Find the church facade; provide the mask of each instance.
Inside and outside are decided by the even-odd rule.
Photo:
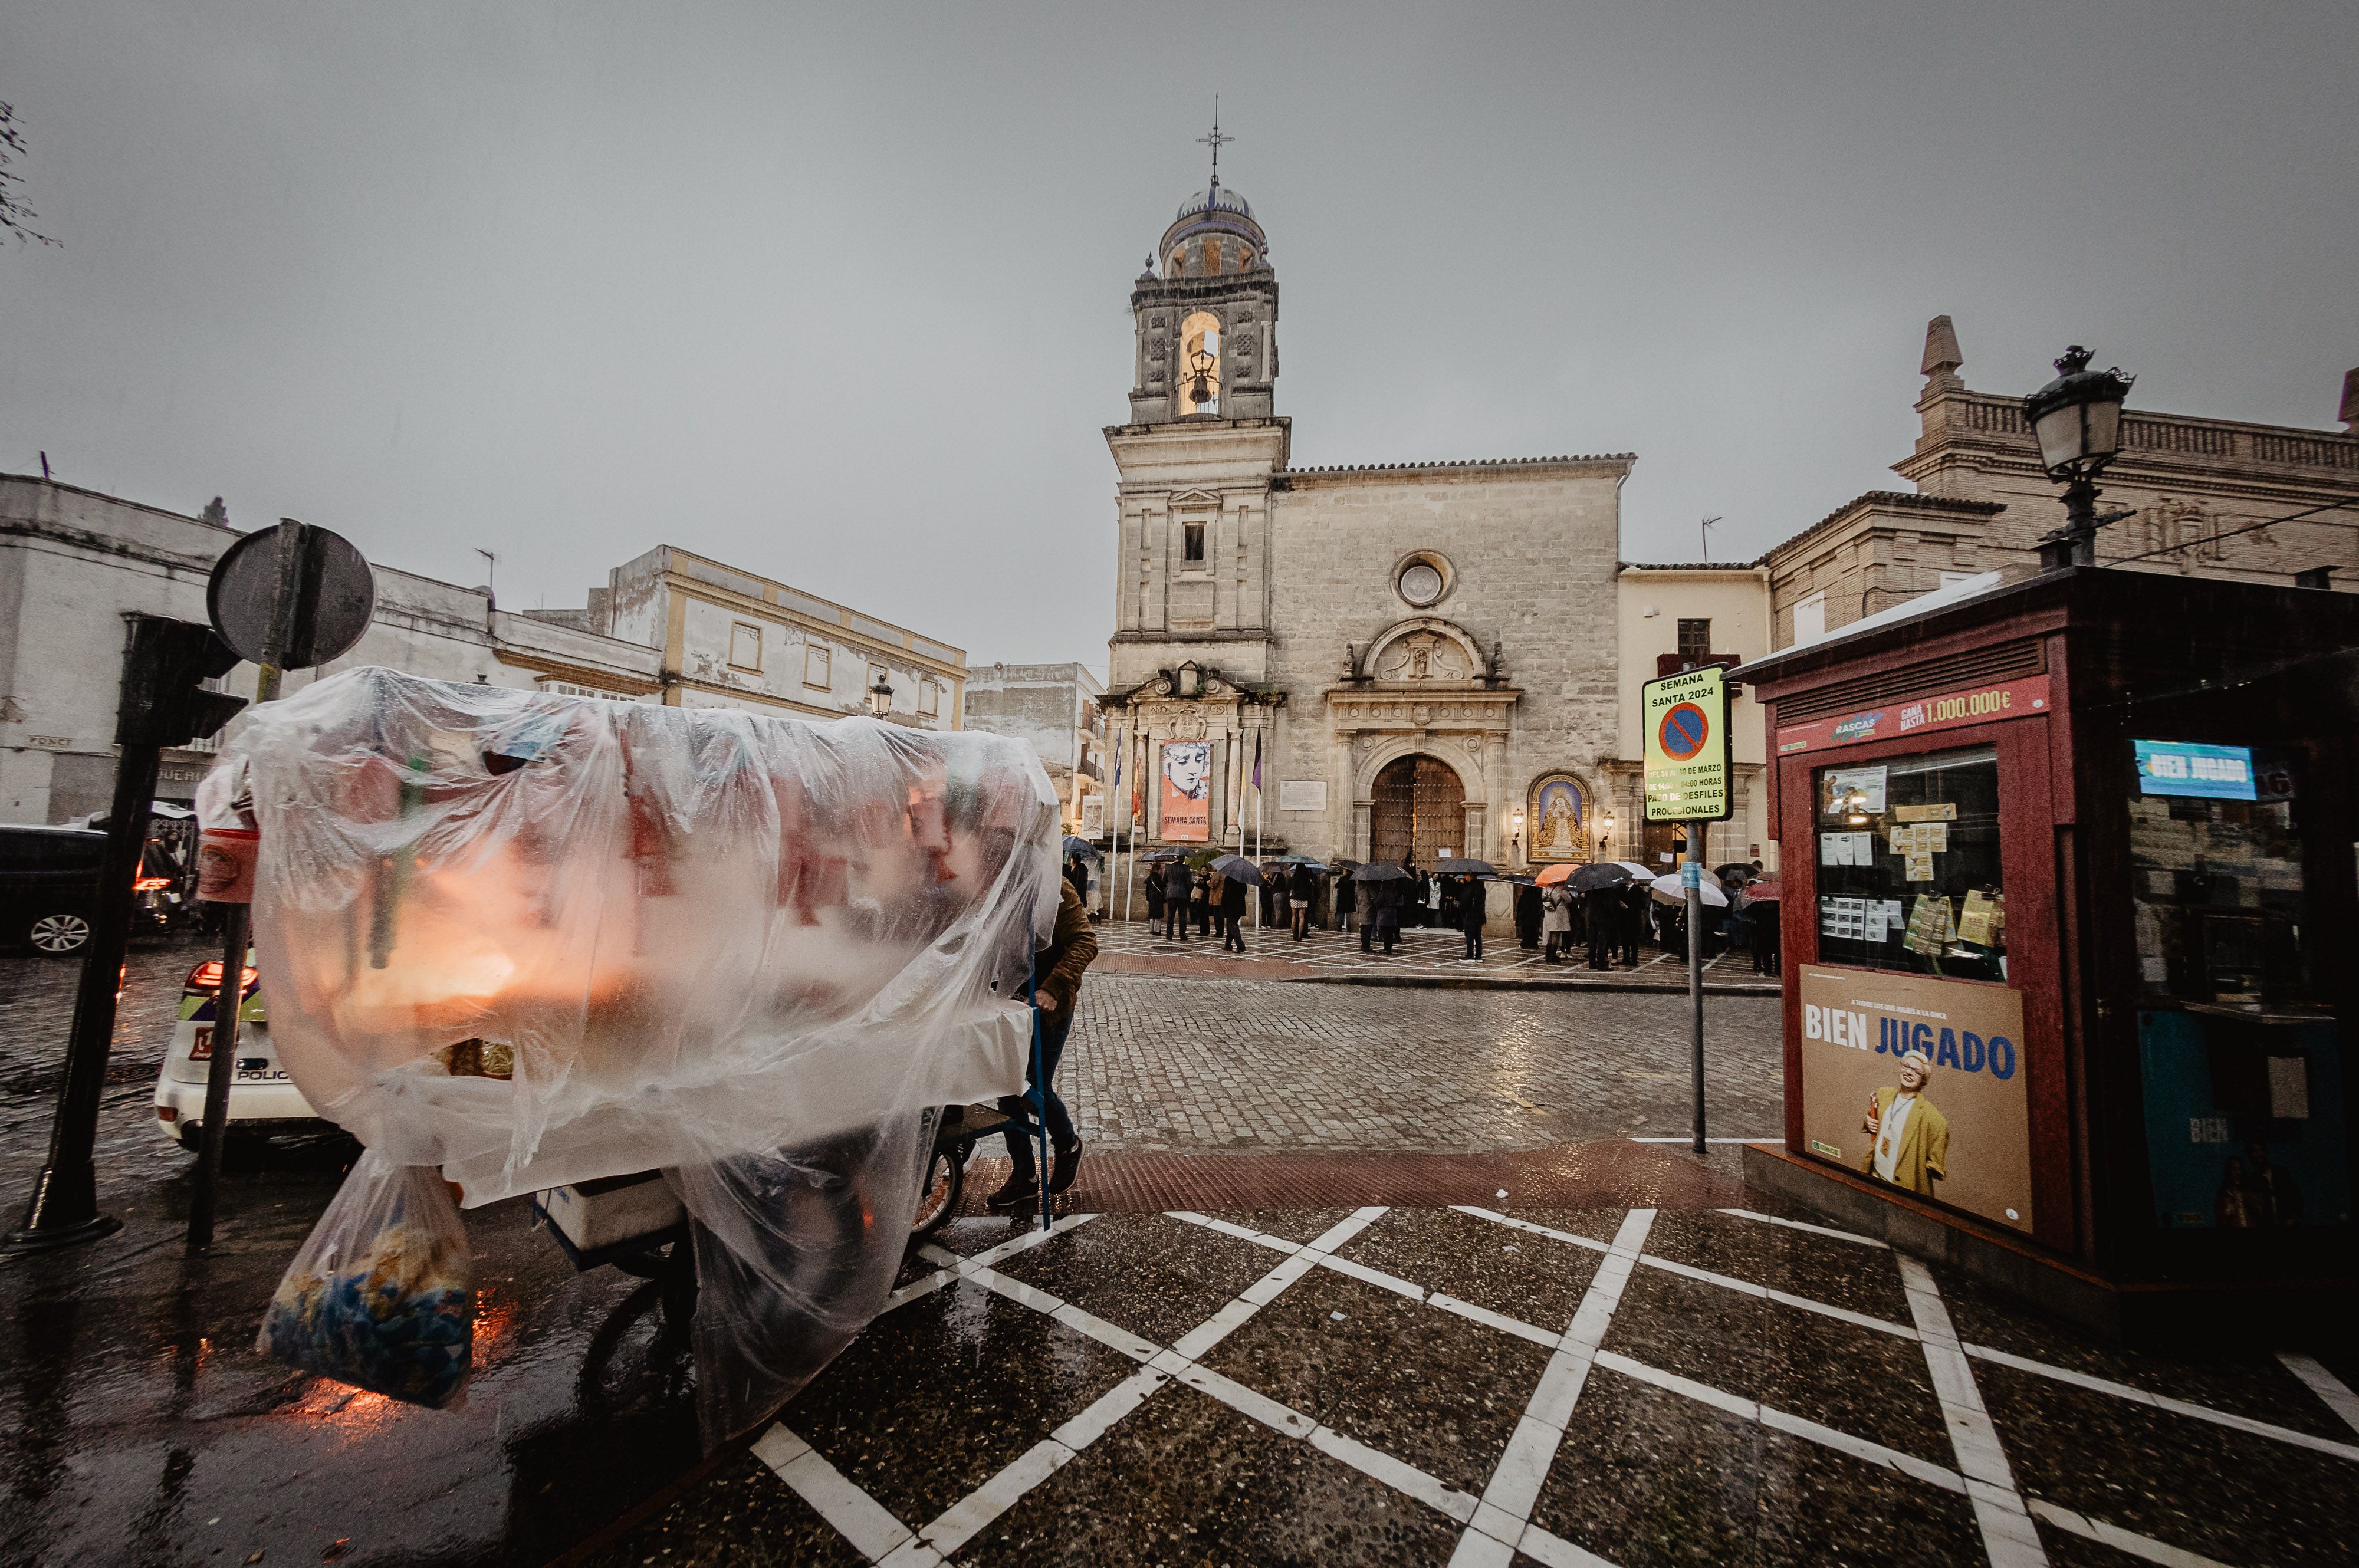
[[[1266,234],[1244,199],[1218,183],[1184,203],[1131,293],[1137,334],[1128,421],[1104,430],[1117,471],[1116,617],[1104,705],[1124,768],[1120,804],[1137,800],[1142,844],[1210,844],[1367,860],[1475,855],[1498,865],[1594,858],[1609,828],[1611,766],[1618,755],[1617,561],[1620,490],[1636,459],[1627,453],[1310,469],[1290,466],[1290,422],[1277,411],[1278,289]]]

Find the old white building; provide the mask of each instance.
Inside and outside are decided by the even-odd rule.
[[[1361,859],[1467,854],[1504,864],[1536,852],[1587,859],[1619,740],[1616,574],[1620,488],[1636,460],[1628,453],[1298,470],[1289,465],[1290,421],[1274,411],[1278,291],[1265,234],[1245,201],[1215,180],[1183,206],[1131,293],[1137,338],[1129,420],[1104,431],[1117,470],[1115,621],[1105,707],[1142,798],[1144,842],[1263,844]],[[1537,847],[1519,820],[1540,821],[1542,800],[1573,828]],[[1264,787],[1251,784],[1258,750]]]
[[[353,651],[320,670],[289,672],[287,691],[338,670],[375,663],[434,679],[693,705],[731,705],[823,717],[866,711],[865,690],[887,674],[897,719],[929,727],[956,727],[964,657],[956,650],[798,591],[664,546],[615,571],[586,610],[513,612],[498,609],[489,593],[376,566],[375,621]],[[0,822],[56,822],[106,810],[114,789],[114,732],[127,612],[204,622],[210,570],[240,532],[222,524],[32,477],[0,475]],[[216,743],[166,753],[158,798],[189,800]],[[256,671],[243,664],[218,683],[223,691],[251,696]]]
[[[1066,830],[1095,839],[1105,826],[1103,793],[1108,779],[1102,762],[1104,744],[1100,702],[1104,685],[1087,667],[1079,663],[1011,664],[1001,662],[972,670],[965,689],[962,726],[1026,740],[1038,754],[1060,799]]]

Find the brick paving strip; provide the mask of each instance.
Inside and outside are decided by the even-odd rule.
[[[1495,1203],[1504,1191],[1517,1206],[1582,1208],[1635,1205],[1693,1208],[1734,1206],[1745,1198],[1741,1181],[1706,1168],[1686,1153],[1617,1138],[1544,1149],[1459,1154],[1407,1151],[1256,1154],[1085,1153],[1074,1188],[1056,1201],[1057,1212],[1102,1213],[1357,1207],[1362,1205],[1429,1206]],[[970,1162],[960,1215],[983,1215],[984,1197],[1007,1179],[1007,1160],[978,1157]]]
[[[1995,1568],[2038,1568],[2049,1562],[1983,1407],[1968,1358],[2001,1360],[2044,1377],[2143,1400],[2152,1396],[2029,1358],[2007,1356],[1957,1340],[1930,1270],[1898,1257],[1913,1323],[1891,1322],[1647,1254],[1653,1208],[1630,1208],[1610,1243],[1466,1204],[1458,1213],[1606,1255],[1568,1326],[1556,1332],[1481,1309],[1334,1254],[1388,1212],[1369,1204],[1306,1245],[1183,1210],[1166,1215],[1284,1254],[1274,1269],[1167,1349],[996,1270],[995,1264],[1053,1241],[1096,1216],[1081,1213],[967,1258],[928,1246],[920,1254],[940,1269],[894,1291],[886,1312],[957,1282],[994,1291],[1119,1352],[1141,1367],[930,1522],[914,1527],[895,1517],[785,1424],[774,1424],[753,1444],[753,1454],[870,1561],[912,1568],[942,1563],[1170,1381],[1183,1382],[1264,1426],[1310,1445],[1463,1528],[1452,1568],[1505,1568],[1520,1555],[1553,1568],[1614,1568],[1612,1563],[1532,1522],[1531,1515],[1593,1366],[1970,1499]],[[1201,1365],[1212,1349],[1308,1273],[1322,1267],[1555,1352],[1480,1497]],[[1602,1348],[1626,1284],[1641,1265],[1918,1342],[1923,1346],[1961,1466],[1955,1470]],[[2035,1497],[2027,1510],[2062,1530],[2168,1568],[2228,1568],[2212,1559]],[[2201,1407],[2183,1404],[2183,1413],[2359,1462],[2359,1448]],[[1889,1251],[1873,1239],[1728,1206],[1730,1217],[1803,1229]]]

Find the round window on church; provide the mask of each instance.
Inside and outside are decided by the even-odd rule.
[[[1398,576],[1397,586],[1400,596],[1409,604],[1420,607],[1432,604],[1442,593],[1444,583],[1440,572],[1431,563],[1419,560],[1408,565]]]

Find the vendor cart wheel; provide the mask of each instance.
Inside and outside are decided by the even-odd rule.
[[[962,1143],[951,1148],[936,1147],[930,1156],[911,1227],[911,1245],[931,1237],[956,1213],[962,1192],[965,1163],[972,1146]]]

